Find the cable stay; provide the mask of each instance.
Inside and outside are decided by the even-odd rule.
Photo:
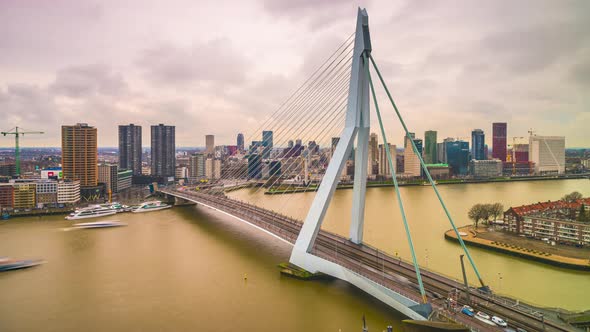
[[[421,276],[419,264],[418,264],[415,251],[409,226],[407,220],[396,176],[396,170],[392,161],[389,146],[387,142],[386,136],[374,88],[370,73],[370,67],[366,64],[366,74],[369,84],[381,132],[383,139],[383,144],[386,150],[387,160],[392,173],[392,177],[396,195],[405,230],[412,257],[413,264],[415,269],[417,279],[423,303],[427,303],[426,295]],[[367,52],[363,54],[364,63],[368,63]]]
[[[444,202],[433,179],[432,178],[421,155],[418,150],[401,115],[381,74],[374,59],[370,53],[369,57],[383,87],[394,109],[398,119],[403,128],[405,135],[410,142],[414,152],[418,157],[423,170],[427,177],[455,233],[463,250],[465,253],[481,285],[481,288],[485,290],[489,290],[489,286],[486,286],[477,268],[473,259],[460,234],[451,215]]]

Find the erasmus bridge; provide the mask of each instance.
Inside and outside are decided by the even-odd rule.
[[[273,130],[275,146],[285,145],[291,137],[308,138],[310,142],[325,142],[337,132],[330,159],[319,178],[312,180],[306,158],[298,158],[300,151],[300,144],[288,148],[280,157],[282,165],[270,164],[268,180],[261,180],[249,165],[226,173],[221,179],[201,190],[181,186],[159,188],[159,193],[179,201],[188,201],[212,209],[255,227],[293,246],[289,263],[293,266],[310,273],[321,273],[348,282],[393,308],[412,320],[444,320],[458,323],[474,331],[505,331],[489,321],[481,320],[462,314],[459,309],[464,305],[504,318],[512,328],[520,328],[530,331],[571,331],[571,327],[560,322],[544,318],[529,308],[507,298],[494,296],[493,291],[485,283],[448,210],[410,133],[373,56],[367,11],[359,9],[355,32],[265,121],[256,132],[263,128]],[[392,157],[377,96],[375,83],[380,84],[401,127],[409,145],[418,158],[423,172],[438,199],[448,221],[457,236],[467,262],[477,277],[477,288],[428,270],[422,270],[418,263],[412,240],[411,224],[405,214],[404,203],[396,176],[396,162]],[[371,103],[382,137],[395,192],[391,200],[399,209],[412,259],[408,262],[391,256],[363,242],[366,188],[367,184]],[[279,193],[315,191],[315,196],[304,220],[299,220],[277,212],[231,198],[224,192],[243,187],[260,188],[280,188]],[[353,195],[349,238],[323,230],[321,226],[343,172],[350,159],[354,160]],[[263,158],[266,149],[272,148],[273,135],[263,134],[260,144]],[[285,181],[285,174],[291,174],[292,181]]]

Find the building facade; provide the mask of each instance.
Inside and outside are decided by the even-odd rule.
[[[534,163],[535,174],[543,175],[546,174],[561,174],[565,173],[565,137],[561,136],[529,136],[529,160]]]
[[[8,208],[13,208],[14,204],[14,189],[12,185],[13,184],[4,183],[0,183],[0,210]]]
[[[484,178],[497,177],[503,175],[503,162],[497,159],[487,160],[480,160],[472,159],[469,164],[469,170],[471,175],[477,178]]]
[[[425,132],[424,143],[424,162],[427,164],[434,164],[438,162],[438,155],[437,147],[438,149],[437,141],[437,131],[430,130]]]
[[[373,175],[377,175],[379,172],[379,156],[378,141],[378,137],[376,133],[371,133],[369,137],[368,150],[368,168],[367,168],[369,176]]]
[[[105,184],[105,190],[109,193],[117,193],[117,178],[118,166],[116,165],[102,164],[98,166],[99,178],[99,182]]]
[[[13,184],[14,190],[14,209],[31,209],[36,207],[36,183],[30,182],[20,182]]]
[[[81,198],[80,191],[81,193],[80,181],[70,181],[66,180],[58,182],[57,187],[57,202],[61,204],[75,204],[80,202]]]
[[[217,159],[209,158],[207,158],[205,162],[205,176],[209,179],[219,179],[221,176],[221,160]]]
[[[170,126],[162,124],[151,126],[151,176],[170,177],[174,177],[175,173],[176,160],[175,157],[175,126]]]
[[[451,169],[453,175],[468,175],[468,167],[470,150],[469,149],[469,143],[465,141],[452,141],[450,142],[446,142],[445,145],[447,159],[447,163]]]
[[[389,165],[387,156],[387,152],[384,143],[379,146],[379,170],[378,175],[386,177],[392,177],[392,171]],[[388,143],[389,147],[390,155],[393,165],[393,167],[396,167],[397,151],[396,146]]]
[[[79,180],[82,187],[89,187],[96,186],[98,182],[98,161],[97,138],[97,129],[84,123],[79,123],[75,125],[66,125],[62,126],[62,170],[64,179],[69,180]]]
[[[502,161],[506,161],[507,151],[507,123],[493,123],[492,126],[492,156],[494,159],[498,159]]]
[[[271,155],[271,152],[273,148],[273,131],[263,131],[262,134],[262,158],[265,159],[270,159]]]
[[[485,153],[485,135],[482,129],[473,129],[472,134],[471,159],[479,160],[483,160],[487,159]]]
[[[142,175],[142,127],[132,124],[127,125],[119,125],[119,168],[132,170],[133,175]]]
[[[243,149],[245,148],[244,141],[244,136],[242,133],[238,133],[237,137],[237,141],[236,143],[238,151],[242,152],[246,151]]]
[[[421,165],[419,157],[422,153],[423,145],[423,141],[420,139],[413,139],[415,145],[418,151],[418,154],[414,153],[410,140],[407,136],[405,139],[406,140],[405,145],[406,147],[404,151],[404,174],[407,176],[418,177],[422,175],[421,169]]]
[[[195,154],[189,157],[189,164],[188,175],[189,179],[194,180],[204,177],[205,177],[205,162],[206,158],[205,154]]]
[[[57,204],[57,190],[58,182],[54,180],[40,180],[36,182],[36,201],[38,208],[46,205]]]
[[[208,155],[213,155],[215,146],[214,139],[214,135],[206,135],[205,138],[206,142],[206,146],[205,153]]]

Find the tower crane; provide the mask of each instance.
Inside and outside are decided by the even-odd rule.
[[[17,127],[13,128],[8,131],[4,132],[0,132],[3,136],[12,135],[16,136],[15,137],[15,156],[16,176],[20,176],[20,156],[19,137],[26,134],[44,134],[44,132],[38,131],[23,131],[21,127],[20,129],[17,125]]]

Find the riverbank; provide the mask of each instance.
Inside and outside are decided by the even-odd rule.
[[[574,251],[566,250],[558,253],[559,248],[554,247],[537,240],[528,239],[503,233],[501,239],[496,236],[486,228],[480,227],[475,230],[472,226],[466,226],[458,228],[464,243],[474,246],[544,263],[547,264],[564,268],[579,270],[590,271],[590,261],[585,254],[588,249],[574,248],[570,248]],[[458,242],[455,232],[452,229],[445,232],[445,239]],[[573,254],[579,249],[579,254]]]
[[[573,175],[551,176],[504,177],[484,179],[447,179],[435,180],[437,185],[475,184],[480,183],[511,182],[538,181],[564,180],[579,179],[590,179],[590,174],[577,174]],[[270,195],[294,193],[311,192],[317,191],[319,186],[316,184],[304,187],[297,187],[285,185],[277,188],[272,188],[265,191],[265,194]],[[397,184],[401,187],[406,186],[428,186],[430,185],[428,181],[421,179],[416,180],[411,180],[407,181],[399,180]],[[391,187],[395,185],[391,182],[379,181],[380,182],[371,181],[367,181],[367,188],[376,187]],[[336,189],[352,189],[354,185],[350,184],[339,184]]]

